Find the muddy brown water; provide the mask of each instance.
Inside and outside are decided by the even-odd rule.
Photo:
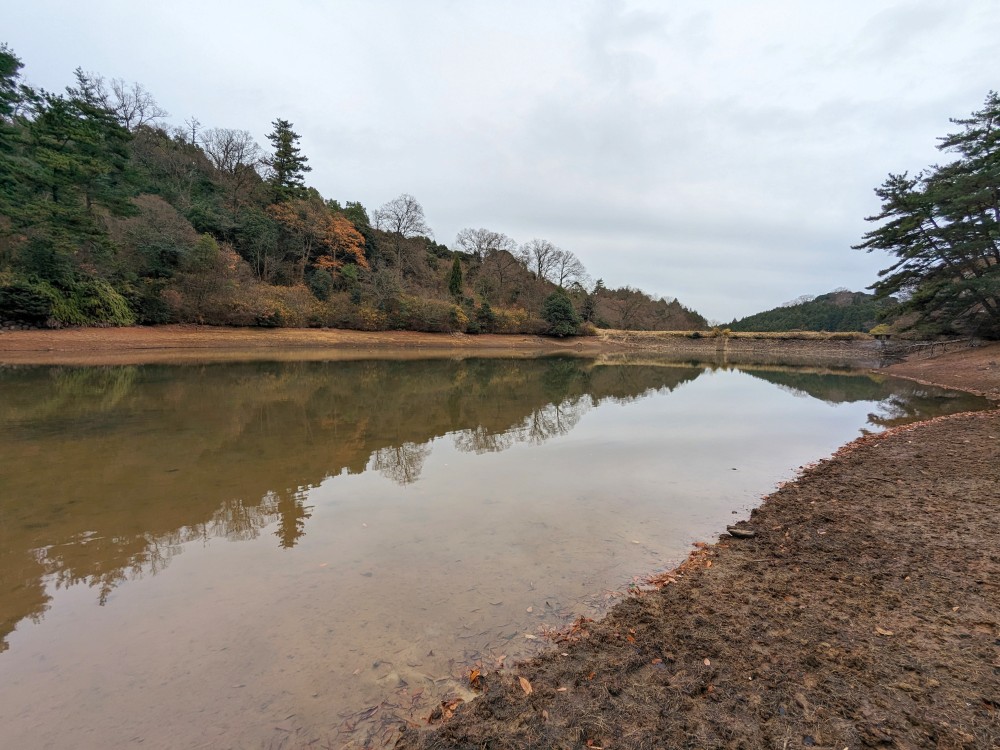
[[[545,631],[603,611],[645,574],[671,567],[685,556],[693,540],[712,538],[803,464],[820,458],[865,431],[987,405],[975,397],[888,378],[775,367],[743,369],[662,362],[608,364],[583,359],[300,362],[161,366],[0,368],[0,747],[33,748],[376,746],[390,741],[402,721],[421,723],[443,698],[467,696],[468,669],[512,663],[545,646]]]

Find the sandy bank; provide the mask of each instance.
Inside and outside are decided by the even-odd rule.
[[[497,356],[506,357],[574,354],[593,357],[599,354],[637,352],[722,364],[758,363],[813,364],[848,367],[875,367],[879,361],[878,341],[815,337],[803,339],[705,338],[693,339],[682,335],[653,332],[601,331],[597,336],[566,339],[526,335],[478,335],[407,332],[371,332],[325,329],[259,329],[171,325],[154,327],[100,328],[0,332],[0,364],[68,364],[72,365],[135,364],[162,362],[335,359]]]
[[[95,328],[4,332],[0,337],[0,364],[63,364],[84,365],[198,361],[297,360],[355,359],[370,356],[406,358],[437,356],[535,356],[551,353],[595,353],[601,346],[595,338],[564,340],[536,336],[441,334],[410,332],[370,332],[328,329],[273,329],[231,328],[185,325],[166,325],[157,327]]]

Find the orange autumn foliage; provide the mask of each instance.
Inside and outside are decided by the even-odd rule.
[[[364,254],[364,238],[346,218],[333,212],[319,200],[297,199],[270,205],[266,211],[300,244],[300,254],[303,272],[310,262],[319,267],[328,270],[338,269],[349,261],[366,270],[369,266]]]

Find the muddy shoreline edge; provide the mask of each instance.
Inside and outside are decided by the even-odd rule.
[[[725,534],[714,544],[697,547],[660,590],[625,600],[599,622],[583,623],[549,651],[506,672],[486,673],[482,694],[437,728],[405,728],[396,748],[427,748],[894,747],[995,748],[1000,746],[1000,531],[1000,410],[932,419],[852,441],[767,497],[739,527],[755,535],[745,540]],[[1000,347],[994,345],[891,366],[889,374],[980,393],[998,400]]]

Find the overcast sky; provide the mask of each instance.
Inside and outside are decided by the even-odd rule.
[[[263,145],[275,117],[291,120],[313,169],[308,179],[325,197],[360,201],[370,210],[406,191],[420,200],[437,240],[450,245],[462,227],[485,227],[505,232],[521,243],[538,236],[576,253],[609,286],[630,285],[680,301],[721,322],[775,306],[801,295],[868,286],[888,259],[852,250],[879,206],[872,191],[890,172],[915,171],[941,159],[935,139],[953,128],[948,121],[979,108],[989,90],[1000,88],[1000,4],[994,0],[660,0],[557,0],[543,2],[448,0],[118,1],[1,0],[3,38],[25,62],[24,76],[34,85],[55,90],[69,85],[75,67],[144,84],[179,125],[194,115],[204,126],[249,129]]]

